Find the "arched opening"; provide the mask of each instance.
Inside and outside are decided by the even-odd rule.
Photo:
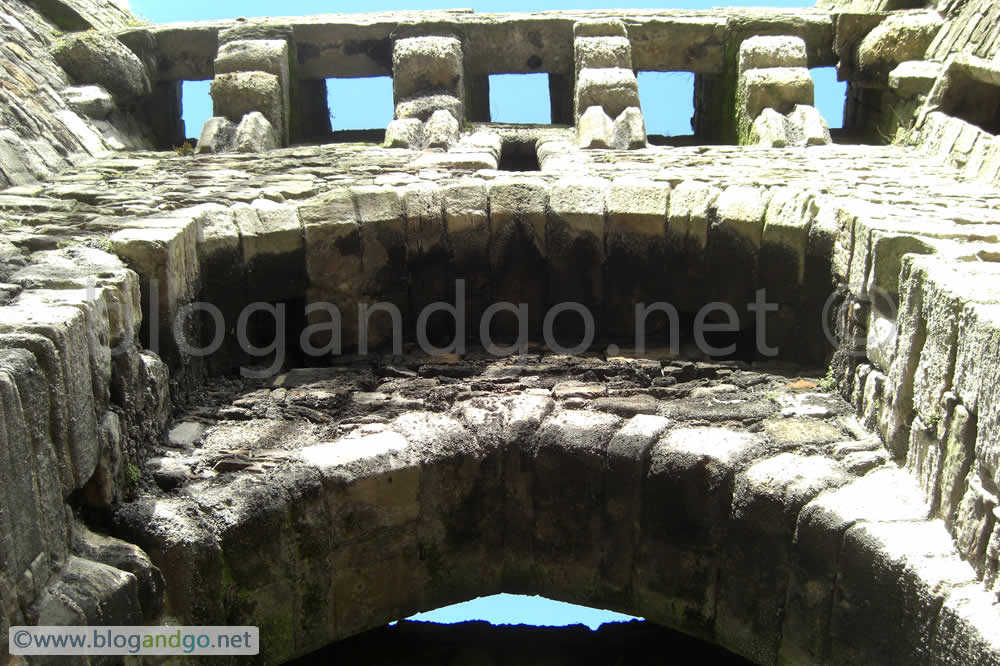
[[[726,666],[744,666],[751,663],[719,647],[637,618],[537,597],[504,594],[481,598],[422,614],[334,643],[288,664],[337,663],[387,665],[393,664],[471,666],[486,664],[516,664],[543,663],[549,666],[627,664],[639,666],[702,659]]]

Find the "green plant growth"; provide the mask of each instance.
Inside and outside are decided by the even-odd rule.
[[[138,466],[133,463],[128,463],[124,469],[124,488],[125,494],[129,496],[134,495],[138,489],[141,478],[141,472]]]
[[[178,156],[185,157],[189,157],[195,155],[195,148],[190,141],[186,141],[182,146],[172,148]]]
[[[24,226],[25,216],[21,215],[16,217],[10,216],[6,214],[0,213],[0,230],[5,230],[19,228]]]
[[[113,244],[109,235],[103,235],[86,238],[74,238],[61,241],[57,244],[58,249],[69,249],[85,247],[96,249],[113,254]]]
[[[839,387],[834,370],[831,366],[828,370],[824,378],[819,381],[817,385],[817,389],[822,392],[831,393],[835,393],[839,391]]]

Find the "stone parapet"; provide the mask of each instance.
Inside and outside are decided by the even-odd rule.
[[[619,148],[624,149],[643,148],[646,144],[646,132],[640,108],[637,79],[632,67],[631,46],[623,23],[613,19],[578,21],[574,26],[574,56],[576,77],[574,103],[574,113],[576,120],[579,146],[585,148]]]

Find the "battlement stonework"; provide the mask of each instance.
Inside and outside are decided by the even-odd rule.
[[[755,663],[1000,664],[1000,404],[993,396],[1000,369],[1000,8],[986,0],[950,3],[832,2],[801,10],[612,11],[479,14],[467,10],[274,18],[149,26],[106,0],[0,0],[0,652],[9,655],[8,627],[19,625],[255,625],[261,627],[261,663],[282,663],[421,611],[498,592],[526,593],[624,612],[725,648]],[[394,117],[387,127],[353,134],[333,132],[327,90],[327,78],[392,76]],[[644,71],[692,71],[695,83],[691,137],[649,136],[636,75]],[[490,74],[547,73],[552,125],[492,123]],[[831,130],[816,107],[811,68],[831,66],[847,84],[844,127]],[[184,127],[182,81],[210,80],[215,115],[201,127]]]

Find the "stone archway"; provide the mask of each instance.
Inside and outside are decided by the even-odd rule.
[[[876,439],[866,439],[841,398],[815,391],[815,383],[704,363],[672,388],[640,392],[607,391],[659,362],[535,356],[457,366],[431,374],[382,377],[376,392],[349,388],[369,385],[367,368],[305,369],[282,376],[269,387],[239,396],[227,409],[248,411],[250,420],[222,422],[205,432],[202,448],[170,459],[191,474],[213,463],[220,474],[121,507],[116,518],[119,534],[145,549],[167,578],[168,612],[187,624],[252,624],[261,626],[263,659],[272,664],[416,613],[503,590],[626,612],[716,643],[759,663],[917,663],[949,653],[985,654],[972,625],[946,605],[971,588],[975,573],[957,557],[942,521],[932,521],[916,481],[886,459]],[[324,402],[338,413],[337,426],[276,417],[277,410]],[[440,382],[449,375],[463,374],[463,382]]]

